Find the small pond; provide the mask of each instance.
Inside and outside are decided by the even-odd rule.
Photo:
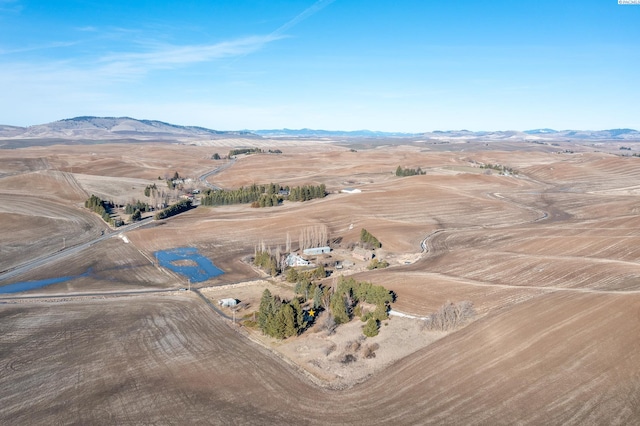
[[[180,274],[188,278],[193,283],[205,281],[225,273],[213,264],[210,259],[200,254],[196,248],[188,247],[184,247],[154,252],[154,254],[158,261],[160,266],[164,267]]]

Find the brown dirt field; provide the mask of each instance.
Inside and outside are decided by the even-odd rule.
[[[638,417],[640,381],[636,367],[640,361],[640,340],[637,335],[640,307],[640,298],[622,295],[554,294],[540,297],[492,315],[430,345],[347,391],[323,390],[277,356],[241,336],[193,296],[157,296],[6,305],[0,306],[1,350],[5,363],[0,381],[0,419],[6,424],[73,422],[97,424],[148,423],[272,424],[289,422],[358,424],[392,422],[401,423],[557,423],[570,424],[633,423]]]
[[[253,335],[260,345],[216,314],[193,293],[178,292],[132,296],[19,300],[0,296],[0,358],[6,362],[0,380],[0,424],[84,423],[91,424],[164,423],[259,424],[306,423],[363,424],[393,422],[399,424],[628,424],[640,422],[639,328],[640,318],[640,210],[636,198],[640,184],[640,159],[593,152],[592,146],[491,143],[361,145],[356,153],[335,143],[268,141],[237,141],[243,146],[281,147],[284,153],[241,156],[233,165],[209,180],[224,187],[273,182],[292,185],[325,183],[331,194],[323,199],[265,209],[236,206],[197,209],[126,233],[128,244],[121,238],[110,238],[75,254],[1,283],[78,275],[73,280],[29,292],[34,295],[176,289],[186,286],[185,279],[152,264],[155,250],[192,246],[211,259],[226,274],[199,285],[211,297],[236,297],[257,303],[261,289],[233,287],[236,296],[219,287],[261,276],[242,260],[259,244],[284,247],[288,232],[295,246],[303,228],[321,225],[343,242],[332,258],[343,257],[364,226],[384,244],[378,257],[389,259],[393,267],[376,271],[343,271],[395,290],[398,298],[392,309],[425,317],[447,301],[472,300],[479,314],[474,322],[448,335],[429,336],[415,320],[392,318],[381,330],[376,359],[361,359],[349,368],[335,362],[362,326],[356,320],[333,337],[315,333],[278,343]],[[138,144],[38,147],[0,151],[0,227],[0,271],[60,250],[63,237],[71,247],[112,232],[81,204],[92,190],[111,197],[139,194],[147,183],[174,171],[194,177],[218,167],[211,155],[235,146],[229,140],[200,145]],[[479,174],[478,163],[504,164],[521,172],[519,177]],[[398,179],[392,174],[398,165],[426,169],[425,175]],[[319,386],[310,373],[346,389],[332,390]],[[346,186],[361,188],[361,194],[337,193]],[[576,154],[556,153],[563,149],[575,150]]]

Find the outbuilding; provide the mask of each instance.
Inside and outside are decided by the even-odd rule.
[[[219,305],[223,307],[232,307],[236,306],[238,302],[237,299],[233,298],[223,298],[225,299],[220,299],[218,302]]]
[[[341,190],[342,193],[346,193],[351,194],[359,193],[363,192],[360,189],[348,187]]]
[[[318,255],[328,253],[331,251],[331,247],[325,246],[323,247],[308,248],[303,250],[303,254],[306,255]]]

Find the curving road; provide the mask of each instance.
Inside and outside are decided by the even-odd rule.
[[[216,175],[232,166],[237,160],[234,157],[224,164],[210,171],[205,173],[197,178],[206,186],[211,189],[216,190],[221,190],[224,189],[207,181],[209,177]]]

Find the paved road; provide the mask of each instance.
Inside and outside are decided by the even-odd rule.
[[[216,185],[212,184],[207,181],[208,178],[217,174],[225,170],[230,167],[235,163],[236,159],[235,158],[230,160],[224,164],[210,171],[205,173],[198,178],[204,185],[211,189],[216,190],[222,190],[222,188]]]
[[[138,222],[118,228],[115,231],[107,233],[87,242],[74,246],[68,247],[60,251],[41,258],[31,260],[21,265],[8,270],[0,274],[0,281],[6,280],[27,272],[31,270],[45,265],[51,262],[59,260],[80,252],[99,242],[100,242],[126,232],[148,225],[152,222],[152,218],[150,217]]]
[[[27,295],[13,294],[0,294],[0,301],[5,300],[12,300],[57,299],[64,298],[62,299],[93,297],[111,297],[132,295],[161,293],[172,292],[176,292],[175,287],[170,289],[150,289],[134,290],[112,291],[84,293],[74,293],[52,294]]]

